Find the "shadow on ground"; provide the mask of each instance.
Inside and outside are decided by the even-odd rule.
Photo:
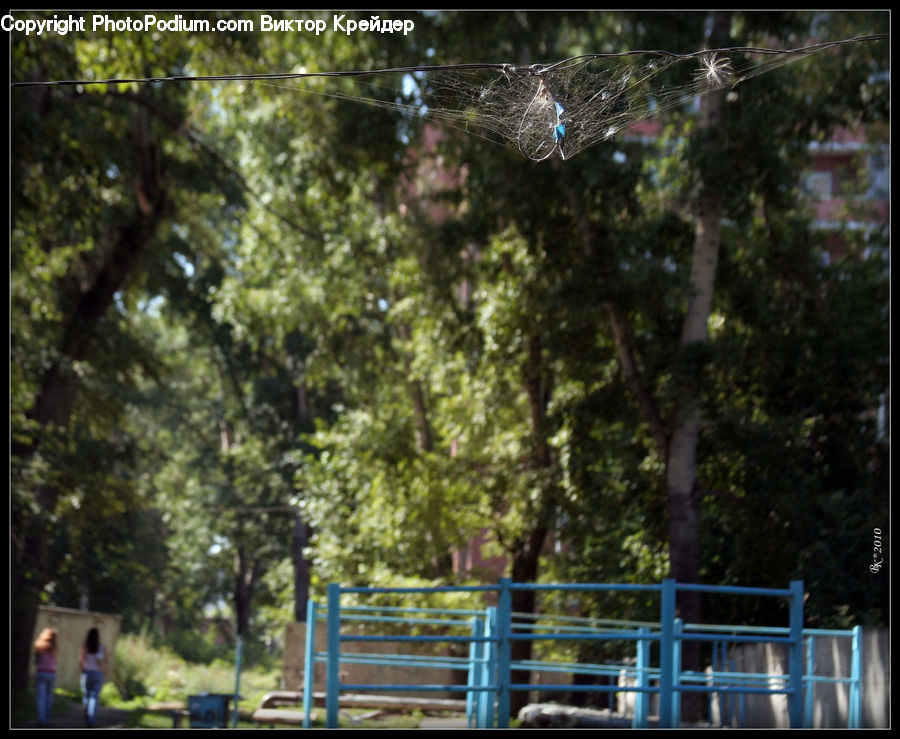
[[[53,729],[62,728],[86,728],[83,709],[79,704],[59,702],[54,704],[54,708],[50,726],[45,728]],[[95,728],[122,728],[129,714],[128,711],[100,706],[98,713]],[[13,724],[12,728],[40,728],[35,719],[21,723]]]

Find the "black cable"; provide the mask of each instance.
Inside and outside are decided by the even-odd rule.
[[[681,54],[660,50],[642,50],[574,56],[548,66],[538,65],[518,65],[499,63],[474,63],[431,66],[416,66],[334,72],[270,73],[227,75],[152,77],[140,78],[116,78],[97,80],[59,80],[12,82],[11,87],[80,85],[212,81],[236,81],[298,79],[316,77],[357,77],[381,74],[477,70],[496,70],[506,73],[535,75],[545,73],[561,66],[595,59],[645,55],[664,56],[679,59],[691,59],[714,53],[797,54],[809,53],[829,47],[862,41],[890,39],[890,34],[877,34],[851,38],[833,42],[826,42],[795,49],[783,50],[754,47],[734,47],[715,49],[707,49],[687,54]]]
[[[179,82],[184,81],[229,81],[295,79],[311,77],[354,77],[393,73],[404,73],[477,69],[494,69],[501,70],[508,65],[471,63],[465,64],[421,67],[403,67],[372,70],[360,70],[336,72],[280,73],[269,73],[226,75],[153,77],[145,78],[116,78],[97,80],[64,80],[15,82],[11,83],[12,87],[63,85],[81,85],[135,83]]]
[[[652,55],[680,59],[690,59],[716,53],[782,54],[803,54],[816,52],[829,47],[864,41],[889,39],[891,34],[875,34],[844,39],[839,41],[824,42],[794,49],[783,50],[760,47],[731,47],[711,49],[706,49],[686,54],[681,54],[660,50],[640,50],[625,52],[593,54],[586,54],[573,57],[545,67],[541,67],[534,73],[550,71],[558,67],[575,62],[586,61],[593,59],[631,56],[636,55]]]

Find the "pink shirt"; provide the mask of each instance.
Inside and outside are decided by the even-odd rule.
[[[53,652],[48,650],[49,651],[37,652],[36,655],[36,670],[39,672],[56,672],[57,664],[57,660],[56,656]]]
[[[100,645],[97,653],[93,654],[85,650],[83,662],[83,671],[103,671],[104,647]]]

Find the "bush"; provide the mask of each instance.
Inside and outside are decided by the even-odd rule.
[[[230,693],[234,691],[236,674],[234,662],[224,658],[218,658],[204,664],[188,662],[168,647],[155,648],[146,637],[122,634],[117,642],[113,681],[121,699],[127,701],[143,696],[152,702],[174,700],[186,701],[188,696],[205,692]],[[256,705],[265,693],[280,686],[280,668],[269,669],[247,666],[246,661],[240,677],[240,692],[246,698],[245,705]]]
[[[192,630],[178,631],[167,634],[165,643],[167,648],[188,662],[200,664],[208,664],[218,659],[233,660],[235,651],[234,645],[218,643],[218,631],[211,628],[201,635]]]
[[[159,656],[157,651],[151,648],[148,640],[143,637],[125,634],[121,634],[116,645],[114,667],[112,679],[122,700],[128,700],[148,694],[144,679],[153,663],[158,661]]]

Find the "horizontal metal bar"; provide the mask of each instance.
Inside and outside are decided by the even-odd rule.
[[[711,679],[715,685],[717,681],[722,681],[724,685],[730,683],[739,684],[745,682],[758,682],[776,680],[782,682],[786,682],[790,677],[786,675],[771,675],[760,673],[729,673],[718,672],[712,673],[686,674],[682,673],[680,680],[689,680],[706,684],[708,684]]]
[[[853,683],[854,679],[851,677],[840,677],[818,676],[803,676],[802,680],[805,682],[840,683]]]
[[[384,616],[356,615],[344,616],[342,613],[341,621],[345,623],[400,623],[416,625],[450,626],[472,628],[471,620],[449,619],[437,619],[415,618],[396,616]]]
[[[766,694],[790,694],[792,691],[788,688],[771,688],[737,687],[715,686],[694,686],[681,684],[673,685],[673,690],[685,692],[727,693]]]
[[[386,666],[456,669],[470,665],[474,662],[466,658],[440,657],[431,657],[424,655],[416,657],[408,656],[377,655],[369,654],[347,654],[341,653],[340,662],[344,664],[368,664]],[[489,660],[482,659],[474,661],[477,664],[487,664]]]
[[[392,684],[340,684],[340,692],[355,691],[407,691],[438,692],[442,691],[455,692],[496,692],[500,686],[494,685],[471,686],[467,685],[440,685],[434,684],[426,685],[418,684],[414,685]]]
[[[600,640],[629,640],[633,641],[642,640],[648,640],[659,641],[661,635],[650,633],[645,634],[613,632],[601,632],[594,634],[585,634],[581,633],[571,634],[518,634],[514,633],[509,635],[510,640],[519,641],[577,641]]]
[[[748,643],[777,643],[790,644],[794,642],[790,637],[765,636],[741,635],[694,634],[680,633],[675,633],[673,638],[685,641],[726,641]]]
[[[694,592],[706,592],[720,594],[735,594],[758,595],[781,597],[791,596],[791,591],[787,589],[759,588],[739,586],[722,586],[698,584],[680,583],[676,582],[675,586],[676,590]]]
[[[356,657],[373,658],[393,660],[423,660],[427,661],[434,660],[468,663],[472,661],[469,657],[458,657],[441,655],[419,654],[387,653],[382,654],[369,652],[358,652],[340,651],[340,657]]]
[[[650,687],[602,685],[546,684],[523,684],[515,683],[509,685],[509,690],[526,691],[568,691],[608,692],[659,693],[659,687]]]
[[[513,612],[512,617],[514,626],[516,619],[529,620],[534,621],[542,619],[552,620],[552,622],[575,623],[584,624],[588,626],[597,625],[601,627],[606,626],[628,626],[636,628],[647,627],[659,627],[659,622],[640,621],[586,617],[569,616],[558,614],[554,614]]]
[[[341,587],[339,592],[344,593],[384,594],[393,593],[401,594],[406,593],[437,593],[460,592],[495,592],[499,590],[499,585],[487,585],[483,586],[464,586],[420,587],[398,587],[394,588],[386,587]]]
[[[352,605],[341,605],[341,611],[379,612],[392,613],[422,613],[439,614],[458,615],[485,616],[484,610],[461,609],[449,609],[418,607],[388,606]]]
[[[636,629],[616,629],[609,627],[602,631],[598,630],[587,630],[582,626],[556,626],[533,624],[511,624],[512,633],[532,633],[536,635],[569,634],[583,634],[587,636],[608,633],[638,633]],[[655,633],[647,631],[649,635]]]
[[[391,667],[417,667],[439,669],[463,669],[472,664],[481,665],[490,664],[490,660],[486,658],[475,659],[444,657],[436,657],[430,662],[427,657],[422,657],[412,660],[400,660],[382,659],[373,655],[347,655],[341,653],[338,660],[342,664],[367,664]],[[327,654],[314,656],[313,664],[327,664]]]
[[[717,625],[705,624],[685,624],[681,627],[683,631],[708,631],[713,632],[718,631],[730,633],[761,633],[784,634],[789,634],[791,630],[787,627],[768,627],[715,624]]]
[[[532,672],[547,673],[578,674],[587,675],[591,675],[599,677],[607,677],[618,678],[622,675],[622,671],[617,671],[585,668],[581,669],[560,668],[545,666],[516,666],[515,664],[509,669],[514,670],[528,670]],[[637,673],[633,671],[624,674],[624,679],[636,679]],[[535,689],[542,689],[542,685],[536,684]]]
[[[555,584],[513,583],[510,586],[512,590],[529,591],[564,591],[589,592],[612,591],[636,591],[655,592],[661,590],[661,585],[619,584]]]
[[[815,636],[820,636],[843,637],[851,638],[854,634],[853,630],[816,629],[804,629],[803,632],[804,636],[808,635]]]
[[[627,676],[637,674],[638,668],[631,666],[608,664],[598,664],[551,662],[532,660],[523,660],[511,662],[511,669],[526,669],[539,672],[560,672],[617,676],[624,672]]]
[[[388,635],[340,635],[340,642],[457,642],[499,642],[499,637],[493,636],[416,636]]]

